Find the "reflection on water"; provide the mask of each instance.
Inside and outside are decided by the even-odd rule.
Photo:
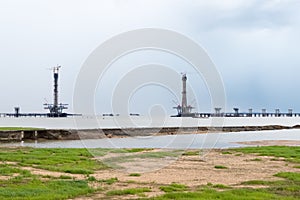
[[[271,140],[300,140],[300,130],[294,129],[296,130],[287,130],[265,131],[230,133],[220,133],[198,134],[176,135],[157,136],[145,137],[117,138],[113,138],[90,140],[82,140],[60,141],[48,141],[40,142],[38,141],[30,142],[6,143],[0,144],[0,146],[23,146],[41,148],[151,148],[186,149],[196,149],[227,148],[242,147],[246,145],[238,144],[236,142],[254,141]]]

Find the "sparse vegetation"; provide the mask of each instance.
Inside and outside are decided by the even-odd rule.
[[[215,169],[229,169],[225,166],[219,165],[214,166]]]
[[[199,191],[203,191],[201,190],[212,188],[210,189],[214,188],[218,189],[221,190],[219,189],[223,190],[227,189],[231,189],[232,187],[227,186],[223,184],[213,184],[209,182],[206,186],[200,186]]]
[[[300,147],[279,146],[266,146],[264,147],[251,147],[232,149],[235,151],[249,154],[250,153],[254,153],[259,155],[260,156],[273,156],[279,158],[285,158],[285,160],[291,162],[300,163]],[[274,161],[278,161],[279,160],[275,158]]]
[[[279,181],[267,181],[257,180],[249,181],[242,183],[245,185],[260,185],[269,186],[266,188],[258,189],[244,188],[240,189],[236,189],[220,184],[212,185],[214,184],[209,183],[205,186],[200,187],[198,191],[192,192],[169,192],[161,196],[148,199],[157,200],[180,199],[193,199],[197,200],[216,199],[229,199],[236,200],[243,199],[250,200],[254,199],[261,200],[269,199],[288,200],[294,200],[299,199],[300,195],[300,173],[284,172],[274,175],[280,177],[285,178],[285,180]],[[215,190],[220,188],[222,191]],[[227,189],[224,191],[222,190]]]
[[[249,181],[246,181],[241,184],[245,185],[270,185],[271,182],[270,181],[258,180],[253,180]]]
[[[18,200],[29,199],[65,199],[94,192],[94,189],[89,187],[86,181],[64,180],[54,180],[42,181],[38,175],[32,175],[29,171],[18,169],[18,175],[11,178],[7,180],[0,180],[0,186],[1,184],[0,193],[0,199],[14,199]]]
[[[97,170],[107,169],[107,167],[101,163],[94,160],[92,155],[86,149],[44,149],[22,148],[0,148],[0,174],[2,178],[0,180],[0,199],[14,199],[18,200],[29,199],[71,199],[80,196],[89,196],[95,192],[99,192],[106,198],[118,198],[123,195],[127,198],[132,198],[125,195],[135,195],[134,198],[151,199],[155,200],[176,199],[231,199],[235,200],[242,199],[251,199],[262,200],[266,199],[295,200],[300,198],[300,173],[283,171],[274,175],[280,179],[273,181],[267,180],[256,180],[246,181],[240,184],[229,186],[223,184],[207,183],[207,185],[189,187],[179,183],[173,183],[165,186],[155,182],[148,183],[144,182],[140,182],[140,178],[133,181],[123,180],[119,181],[117,177],[108,179],[99,180],[92,174]],[[231,152],[234,157],[238,151],[242,155],[250,153],[267,156],[276,156],[275,160],[286,161],[283,165],[288,165],[294,171],[293,167],[300,167],[294,164],[300,161],[300,147],[252,147],[248,148],[227,150],[223,154],[232,154],[227,152]],[[94,149],[94,151],[102,155],[113,152],[118,153],[129,159],[136,158],[161,158],[170,157],[181,153],[184,151],[150,151],[142,149]],[[56,173],[44,174],[35,173],[23,167],[37,168],[51,171],[86,174],[82,176],[67,174],[57,175]],[[159,191],[166,193],[157,197],[147,198],[147,192],[154,192]],[[253,157],[247,161],[262,161],[262,157]],[[217,173],[228,167],[221,165],[217,165],[213,168],[221,170]],[[198,155],[199,151],[188,151],[186,155]],[[116,183],[118,190],[114,190],[110,185]],[[132,173],[127,176],[139,176],[142,174]],[[242,186],[247,188],[237,188]],[[127,151],[128,154],[122,154]],[[273,158],[265,158],[270,160]],[[79,177],[80,180],[75,180]]]
[[[24,127],[0,127],[0,131],[33,131],[38,130],[42,130],[44,129],[38,128]]]
[[[225,154],[229,154],[229,155],[233,153],[229,151],[223,151],[222,154],[227,155]]]
[[[158,197],[150,198],[148,199],[157,200],[169,200],[173,199],[177,200],[182,199],[201,200],[205,200],[210,199],[210,200],[217,199],[240,200],[240,199],[249,200],[254,200],[252,199],[259,200],[273,199],[288,200],[296,200],[296,198],[285,197],[277,196],[279,195],[269,193],[262,190],[256,189],[258,190],[250,189],[239,189],[220,191],[210,188],[206,188],[208,189],[203,189],[202,191],[196,192],[184,192],[168,193],[164,195]]]
[[[241,184],[248,185],[262,185],[267,186],[269,187],[264,190],[268,192],[283,196],[296,197],[300,198],[300,173],[286,172],[283,172],[279,173],[274,175],[274,176],[283,178],[285,180],[272,181],[256,180],[248,181]]]
[[[288,172],[283,172],[275,174],[275,176],[287,179],[291,181],[298,182],[300,183],[300,173]]]
[[[51,171],[55,171],[68,173],[75,174],[92,174],[95,170],[106,169],[107,167],[101,163],[91,159],[91,154],[85,149],[44,149],[24,148],[20,148],[6,149],[0,148],[0,161],[5,161],[16,162],[20,166],[26,166],[38,168],[47,170]]]
[[[131,149],[123,149],[124,153],[134,153],[147,151],[151,151],[154,149],[150,148],[135,148]]]
[[[70,176],[63,175],[59,176],[59,179],[72,179],[72,177]]]
[[[22,183],[18,180],[17,185],[15,181],[0,188],[0,199],[18,199],[22,200],[31,199],[48,199],[50,200],[71,198],[76,196],[90,193],[95,190],[91,189],[85,181],[50,181],[44,182],[34,179],[30,181],[26,180],[26,183]]]
[[[212,186],[213,188],[220,189],[230,189],[232,188],[223,184],[216,184]]]
[[[97,181],[97,180],[94,176],[90,176],[86,179],[89,181],[94,182],[92,181]]]
[[[99,182],[105,183],[109,185],[111,185],[115,183],[116,182],[118,182],[118,178],[111,178],[109,179],[103,180],[99,180]]]
[[[124,149],[114,149],[102,148],[98,148],[96,149],[89,149],[89,152],[94,156],[98,156],[100,157],[106,155],[110,153],[119,154],[131,153],[135,153],[151,151],[154,149],[148,148],[140,148]]]
[[[180,155],[181,155],[182,151],[180,150],[174,150],[170,151],[166,151],[152,152],[146,152],[142,154],[137,155],[133,155],[132,157],[139,158],[159,158],[172,157],[176,157]]]
[[[142,175],[138,173],[132,173],[130,174],[129,175],[129,176],[136,177],[140,177]]]
[[[188,187],[182,184],[172,183],[172,184],[165,186],[161,186],[160,189],[161,190],[167,193],[172,192],[178,192],[187,191]]]
[[[185,152],[181,155],[188,156],[196,156],[200,155],[200,151],[187,151]]]
[[[109,167],[114,168],[121,168],[119,164],[122,163],[129,162],[133,161],[137,159],[155,159],[172,157],[175,158],[181,155],[183,151],[179,150],[173,150],[169,151],[165,151],[149,152],[148,151],[137,154],[124,155],[120,154],[120,155],[105,159],[103,159],[103,163],[104,161]]]
[[[150,192],[152,191],[148,188],[128,188],[130,189],[118,190],[113,190],[106,193],[109,196],[114,196],[119,195],[117,196],[124,195],[135,195],[142,194],[146,192]]]
[[[4,176],[8,176],[12,175],[16,173],[22,173],[23,171],[21,169],[13,167],[13,166],[6,164],[0,164],[0,175]]]
[[[94,192],[96,189],[91,188],[85,180],[73,180],[72,176],[62,175],[56,178],[49,175],[32,175],[29,170],[22,170],[23,166],[44,169],[52,171],[89,174],[93,172],[93,170],[100,169],[104,166],[92,160],[90,154],[84,149],[44,149],[22,148],[0,148],[0,159],[4,164],[0,164],[0,172],[2,176],[9,176],[9,179],[1,179],[0,182],[1,187],[0,190],[0,199],[26,199],[66,199]],[[8,162],[12,164],[5,164]]]

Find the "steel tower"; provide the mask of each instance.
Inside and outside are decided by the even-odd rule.
[[[187,78],[186,74],[182,74],[182,104],[172,108],[177,109],[178,115],[176,116],[183,117],[190,117],[194,115],[192,112],[191,114],[191,112],[194,107],[188,105],[187,98],[187,90],[186,86]]]
[[[53,70],[54,85],[53,96],[53,104],[44,104],[46,110],[47,108],[50,112],[49,114],[48,112],[48,117],[65,117],[68,115],[65,113],[63,113],[63,110],[68,108],[66,106],[69,104],[64,104],[60,103],[59,105],[58,100],[58,87],[59,69],[62,67],[60,66],[56,66],[58,67],[54,67],[50,69]]]

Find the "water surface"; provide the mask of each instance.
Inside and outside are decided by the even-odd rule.
[[[300,141],[300,130],[295,129],[293,130],[286,130],[264,131],[251,131],[245,132],[223,133],[196,134],[176,135],[157,136],[141,137],[119,138],[112,138],[88,140],[55,141],[47,141],[41,142],[37,141],[33,142],[24,142],[0,144],[0,146],[24,146],[40,148],[149,148],[194,149],[208,149],[212,148],[216,149],[223,148],[228,148],[243,147],[247,145],[239,144],[237,142],[272,140],[293,140]]]

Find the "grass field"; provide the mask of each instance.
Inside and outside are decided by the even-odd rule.
[[[90,174],[94,173],[94,170],[106,169],[106,166],[96,161],[91,159],[92,155],[85,149],[45,149],[23,148],[17,148],[5,149],[1,148],[0,151],[0,161],[5,161],[16,162],[20,166],[34,167],[51,171],[63,172],[73,174]]]
[[[77,197],[84,198],[113,199],[127,198],[160,200],[171,199],[234,199],[251,199],[262,200],[266,199],[293,200],[300,199],[300,173],[296,172],[284,171],[274,174],[273,177],[279,179],[273,180],[255,180],[246,181],[234,186],[230,185],[208,183],[206,184],[191,187],[182,183],[160,184],[153,182],[150,183],[138,181],[143,179],[144,174],[134,173],[129,173],[125,176],[130,180],[128,181],[122,180],[122,177],[101,178],[103,173],[110,169],[102,163],[96,160],[88,150],[84,149],[46,149],[24,148],[0,148],[0,199],[71,199]],[[228,149],[220,151],[220,155],[236,157],[236,153],[240,156],[254,154],[259,157],[251,160],[251,162],[265,162],[259,156],[271,156],[271,159],[282,159],[285,166],[290,164],[297,165],[300,161],[300,147],[293,147],[274,146],[270,147],[256,147],[236,149]],[[130,160],[135,154],[139,157],[152,159],[172,156],[177,155],[178,151],[170,152],[152,152],[148,149],[94,149],[92,153],[98,156],[104,156],[110,152],[126,154],[125,158]],[[190,159],[199,155],[199,151],[192,150],[184,153],[183,155]],[[218,172],[228,172],[227,166],[215,165],[211,170],[218,170]],[[38,174],[26,168],[33,169],[41,169],[50,172],[47,174]],[[148,195],[156,192],[159,194],[149,197]],[[59,174],[53,175],[54,172]],[[144,152],[146,154],[138,154]]]
[[[257,154],[261,156],[271,156],[285,158],[287,162],[288,161],[291,162],[300,163],[300,147],[295,147],[277,146],[268,146],[264,147],[254,147],[238,148],[233,150],[237,152],[248,153],[253,153]]]
[[[38,130],[42,130],[44,129],[38,128],[24,127],[0,127],[0,131],[31,131]]]

